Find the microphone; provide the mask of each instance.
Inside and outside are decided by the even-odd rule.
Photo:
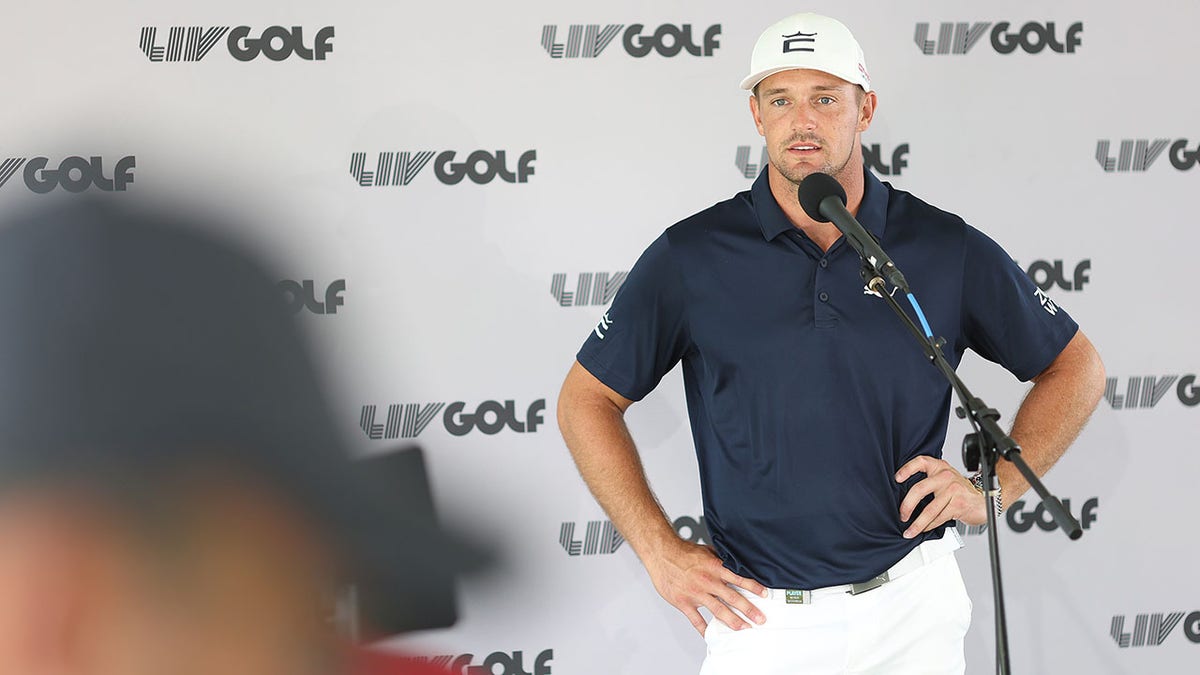
[[[818,172],[805,177],[798,187],[798,200],[807,215],[817,222],[832,222],[845,237],[849,244],[873,270],[907,294],[909,290],[905,278],[875,239],[855,218],[846,208],[846,194],[841,185],[830,175]]]

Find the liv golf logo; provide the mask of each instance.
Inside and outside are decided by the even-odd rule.
[[[525,653],[520,650],[509,652],[498,651],[481,658],[480,665],[472,665],[476,659],[475,654],[446,655],[427,657],[413,657],[407,661],[423,664],[428,663],[452,673],[467,675],[552,675],[551,661],[554,657],[553,649],[545,649],[535,656],[531,655],[528,670],[525,664]]]
[[[890,176],[899,176],[908,165],[907,157],[910,151],[909,143],[903,143],[891,148],[884,148],[879,144],[861,145],[865,165],[879,175]],[[751,161],[752,146],[737,146],[734,164],[745,178],[755,178],[770,160],[765,145],[761,149],[756,163]]]
[[[939,24],[934,35],[929,22],[916,23],[914,41],[924,55],[966,55],[987,33],[990,37],[990,44],[995,52],[1005,55],[1014,53],[1018,48],[1029,54],[1037,54],[1047,49],[1058,54],[1073,54],[1081,44],[1082,22],[1073,23],[1063,31],[1059,30],[1054,22],[1027,22],[1018,28],[1008,21],[995,22],[943,22]]]
[[[561,307],[578,306],[608,306],[628,275],[627,271],[610,272],[580,273],[573,291],[566,290],[568,277],[566,273],[554,274],[552,278],[550,292]]]
[[[315,315],[332,315],[337,313],[338,307],[344,304],[342,294],[346,288],[345,279],[335,280],[323,290],[323,300],[317,298],[319,294],[314,280],[308,279],[302,281],[284,280],[278,283],[278,287],[284,298],[285,304],[289,311],[294,314],[299,313],[303,307]]]
[[[576,539],[577,524],[573,522],[563,522],[560,527],[559,542],[566,553],[573,557],[579,556],[608,555],[615,553],[625,541],[612,522],[607,520],[588,521],[584,527],[582,539]],[[681,516],[673,521],[672,526],[680,538],[691,543],[706,545],[710,545],[711,540],[704,517]]]
[[[1026,533],[1036,527],[1042,531],[1051,532],[1058,529],[1058,523],[1040,500],[1035,507],[1030,509],[1024,500],[1018,500],[1005,509],[1005,520],[1011,530],[1017,533]],[[1088,530],[1097,521],[1098,497],[1093,497],[1086,500],[1078,512],[1074,511],[1070,499],[1063,499],[1062,504],[1065,510],[1076,518],[1083,530]],[[988,525],[972,526],[958,522],[956,527],[961,534],[972,536],[986,532]]]
[[[1085,259],[1074,265],[1072,272],[1068,273],[1063,260],[1059,259],[1053,261],[1043,260],[1036,260],[1027,267],[1026,274],[1038,287],[1042,291],[1047,291],[1056,286],[1060,289],[1066,291],[1082,291],[1084,286],[1091,280],[1088,273],[1091,269],[1091,259]]]
[[[534,401],[519,417],[513,400],[500,401],[490,400],[478,404],[473,411],[468,412],[466,403],[461,400],[448,405],[444,402],[394,404],[387,406],[383,421],[376,421],[381,418],[377,405],[365,405],[361,407],[360,426],[368,438],[375,440],[418,437],[441,412],[443,427],[452,435],[463,436],[476,430],[486,435],[494,435],[506,428],[516,433],[534,433],[544,421],[543,416],[546,406],[545,398]]]
[[[1106,139],[1097,141],[1095,156],[1097,161],[1105,172],[1145,172],[1166,150],[1169,163],[1178,171],[1188,171],[1200,161],[1200,143],[1193,149],[1189,149],[1190,141],[1185,139],[1156,138],[1158,139],[1123,139],[1116,142],[1117,154],[1112,156],[1114,143]]]
[[[622,46],[628,55],[638,58],[644,57],[654,52],[664,57],[675,57],[685,51],[692,56],[703,57],[711,56],[720,45],[718,39],[721,33],[721,24],[710,25],[701,37],[697,31],[695,36],[691,24],[663,24],[653,29],[639,23],[627,26],[623,24],[607,24],[571,25],[566,28],[565,42],[559,42],[562,36],[555,25],[543,25],[541,44],[550,57],[557,59],[594,58],[599,56],[618,35],[622,36]]]
[[[295,56],[303,60],[323,61],[333,49],[334,26],[326,26],[316,31],[315,36],[309,42],[302,27],[271,26],[257,32],[248,26],[231,27],[227,26],[173,26],[166,29],[163,36],[157,27],[141,27],[139,47],[151,62],[201,62],[223,38],[229,54],[238,61],[252,61],[263,55],[270,61],[282,61]]]
[[[1126,617],[1122,615],[1113,616],[1110,627],[1110,635],[1120,648],[1151,646],[1161,646],[1182,620],[1184,636],[1194,644],[1200,644],[1200,611],[1192,611],[1186,615],[1183,611],[1137,614],[1134,618],[1131,632],[1126,630]]]
[[[611,521],[591,521],[586,524],[583,540],[575,539],[576,524],[572,522],[565,522],[561,524],[559,541],[564,550],[571,556],[609,554],[615,553],[625,541]]]
[[[60,188],[69,192],[78,193],[93,187],[106,192],[125,191],[130,183],[134,182],[133,171],[136,165],[136,158],[131,155],[117,160],[110,174],[103,158],[98,156],[89,157],[71,156],[52,166],[49,158],[43,156],[31,158],[11,157],[0,160],[0,187],[4,186],[22,167],[25,186],[34,193],[45,194]]]
[[[1119,385],[1119,378],[1113,377],[1107,378],[1104,396],[1114,410],[1120,410],[1140,408],[1154,408],[1173,389],[1180,403],[1189,407],[1200,405],[1200,385],[1195,374],[1180,375],[1128,377],[1123,391]]]
[[[444,185],[457,185],[467,178],[477,184],[487,184],[497,178],[508,183],[526,183],[535,172],[533,164],[537,157],[536,150],[528,150],[522,153],[513,167],[504,149],[495,151],[477,150],[465,154],[465,159],[457,160],[458,152],[453,150],[437,151],[413,151],[381,152],[376,155],[374,169],[367,169],[368,154],[364,152],[351,153],[349,173],[361,187],[408,186],[432,159],[435,177]]]

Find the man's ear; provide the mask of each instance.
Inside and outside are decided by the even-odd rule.
[[[862,103],[860,107],[860,118],[857,130],[859,132],[863,132],[867,130],[872,122],[878,106],[878,99],[874,91],[866,92],[862,99]]]
[[[749,98],[749,104],[752,116],[754,120],[757,130],[760,135],[765,137],[765,130],[762,124],[758,99],[756,94],[751,94]]]

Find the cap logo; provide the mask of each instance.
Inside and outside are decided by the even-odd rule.
[[[797,52],[815,52],[814,48],[810,46],[805,46],[805,43],[815,43],[815,37],[818,33],[804,33],[800,31],[794,34],[780,36],[784,39],[782,53]]]

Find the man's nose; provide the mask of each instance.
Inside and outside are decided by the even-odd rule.
[[[793,107],[793,114],[792,125],[795,130],[809,131],[814,130],[817,124],[817,118],[816,111],[809,105],[800,104]]]

